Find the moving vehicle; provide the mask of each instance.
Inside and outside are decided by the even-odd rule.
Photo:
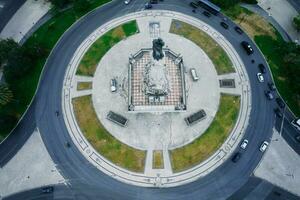
[[[126,0],[123,2],[127,5],[132,1],[130,0]]]
[[[246,149],[246,148],[248,144],[248,140],[246,139],[244,139],[240,146],[240,148],[245,149]]]
[[[269,144],[267,141],[264,141],[260,147],[260,151],[263,152],[266,150]]]
[[[234,29],[237,33],[242,34],[244,33],[242,29],[240,27],[236,26],[235,25]]]
[[[274,83],[270,82],[269,81],[268,86],[271,91],[275,91],[276,89],[276,87]]]
[[[300,131],[300,118],[298,119],[296,119],[291,122],[292,125],[299,131]]]
[[[191,68],[190,70],[193,81],[198,81],[199,79],[199,78],[195,69],[196,68]]]
[[[274,99],[274,97],[272,93],[270,92],[272,91],[266,90],[265,91],[265,96],[266,96],[268,100],[270,100]]]
[[[152,4],[148,2],[145,4],[145,9],[151,9],[152,8]]]
[[[276,100],[277,103],[279,107],[283,109],[285,107],[285,103],[284,102],[281,98],[277,97]]]
[[[252,53],[254,52],[251,46],[248,42],[244,41],[242,41],[241,44],[243,48],[244,48],[248,55],[254,54]]]
[[[280,110],[279,108],[275,108],[274,111],[277,117],[282,118],[283,116],[283,115]]]
[[[203,11],[203,15],[207,16],[205,17],[210,17],[212,15],[207,11]]]
[[[258,67],[260,69],[261,73],[266,73],[266,68],[263,64],[259,64]]]
[[[52,193],[54,189],[54,187],[53,186],[49,186],[47,187],[43,187],[42,189],[42,193],[46,194],[47,193]]]
[[[222,9],[208,0],[198,0],[198,5],[208,11],[214,15],[218,15],[218,12],[219,14],[221,10]]]
[[[236,163],[241,157],[241,153],[239,152],[238,152],[234,154],[231,160],[232,160],[232,162]]]
[[[257,75],[258,81],[262,83],[263,81],[264,83],[264,78],[262,74],[263,73],[257,73]]]
[[[117,90],[117,83],[116,79],[111,79],[110,86],[111,92],[116,92]]]
[[[300,143],[300,135],[296,136],[295,135],[295,140]]]
[[[220,24],[224,29],[228,29],[229,27],[227,23],[226,25],[226,23],[222,21],[221,23],[220,21]]]

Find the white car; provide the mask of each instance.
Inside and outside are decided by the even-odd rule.
[[[248,142],[248,140],[246,139],[244,139],[240,146],[240,148],[245,149],[246,149]]]
[[[263,73],[257,73],[257,77],[259,81],[260,82],[264,82],[264,78],[262,74]]]
[[[296,119],[291,122],[292,125],[299,131],[300,131],[300,118],[298,119]]]
[[[198,76],[195,68],[191,68],[190,70],[193,81],[198,81],[199,79],[199,77]]]
[[[267,141],[264,141],[260,147],[260,151],[263,152],[266,150],[269,144]]]
[[[126,0],[123,2],[127,5],[132,1],[130,0]]]
[[[110,84],[111,93],[112,92],[116,92],[117,90],[117,83],[116,79],[111,79]]]

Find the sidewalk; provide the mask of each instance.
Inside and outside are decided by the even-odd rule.
[[[266,180],[271,183],[297,195],[300,195],[300,168],[299,170],[300,162],[300,158],[279,134],[275,129],[273,135],[268,151],[267,150],[260,164],[256,169],[254,173],[256,176]]]
[[[300,33],[296,31],[294,27],[292,22],[294,17],[298,15],[297,11],[288,1],[284,0],[258,0],[258,5],[263,9],[278,22],[283,29],[287,32],[291,39],[295,42],[300,43]]]
[[[61,175],[57,170],[42,141],[39,131],[37,129],[32,135],[16,155],[2,168],[0,168],[0,198],[15,193],[46,185],[56,184],[60,183],[64,183],[64,179]]]
[[[22,39],[31,28],[50,10],[51,5],[50,3],[45,1],[46,0],[27,0],[23,5],[15,14],[10,20],[4,28],[0,34],[0,38],[4,39],[9,38],[13,38],[16,42],[20,42]]]

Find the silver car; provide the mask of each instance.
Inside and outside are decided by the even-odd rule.
[[[260,83],[261,81],[261,83],[264,82],[264,78],[262,74],[263,73],[257,73],[257,77]]]
[[[117,90],[117,83],[116,79],[111,79],[110,84],[111,93],[112,92],[116,92]]]
[[[240,146],[240,148],[245,149],[246,149],[246,148],[248,144],[248,140],[246,139],[244,139]]]
[[[267,141],[264,141],[260,147],[260,151],[263,152],[266,150],[269,144]]]

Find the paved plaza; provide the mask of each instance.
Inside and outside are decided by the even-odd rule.
[[[231,155],[232,151],[238,144],[245,130],[247,123],[251,106],[248,78],[242,62],[234,49],[229,42],[210,26],[202,22],[178,13],[164,11],[142,12],[130,14],[125,17],[115,19],[95,31],[77,50],[69,66],[64,85],[63,100],[64,116],[66,121],[71,122],[66,125],[73,139],[87,159],[104,172],[121,181],[142,186],[151,186],[167,187],[180,185],[192,181],[209,173]],[[180,55],[184,64],[184,82],[178,84],[178,72],[165,57],[162,61],[162,66],[169,63],[169,70],[166,76],[171,76],[176,79],[169,82],[177,87],[177,91],[181,90],[180,85],[185,85],[187,111],[177,112],[166,112],[154,109],[150,112],[128,112],[129,78],[129,58],[142,49],[152,48],[152,39],[161,37],[165,43],[164,47]],[[95,151],[85,139],[79,129],[74,116],[71,99],[85,95],[92,95],[93,105],[99,120],[112,135],[123,143],[135,148],[147,151],[145,170],[143,174],[136,173],[120,168],[109,162]],[[241,108],[238,121],[231,134],[219,150],[204,162],[181,173],[173,173],[169,157],[169,150],[184,146],[201,136],[210,125],[218,109],[221,92],[241,96]],[[139,29],[139,33],[121,41],[112,47],[102,58],[97,68],[93,78],[75,75],[77,64],[86,49],[98,38],[107,31],[107,26],[114,27],[136,18]],[[235,68],[236,73],[218,75],[212,62],[201,48],[192,42],[180,36],[169,33],[170,26],[173,19],[181,20],[192,24],[212,36],[221,47],[225,49]],[[143,67],[150,61],[151,55],[146,55],[135,65],[141,69],[136,71],[140,75],[133,75],[135,95],[135,100],[144,104],[148,102],[142,95],[143,77]],[[187,125],[184,119],[202,109],[206,112],[206,118],[191,126]],[[119,126],[106,118],[110,110],[128,119],[126,127]],[[153,151],[162,151],[163,168],[153,169]],[[93,86],[91,90],[77,91],[76,86],[79,81],[92,81]],[[222,78],[234,80],[235,88],[221,88],[219,82]],[[110,92],[110,79],[117,79],[117,92]],[[199,81],[193,81],[190,71],[191,67],[197,70]],[[162,76],[157,80],[164,80]]]

